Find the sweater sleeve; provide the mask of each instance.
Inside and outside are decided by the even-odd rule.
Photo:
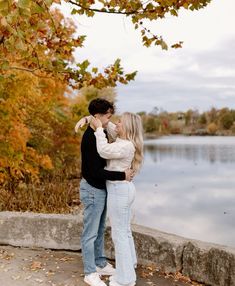
[[[108,122],[107,131],[108,135],[111,137],[112,141],[115,141],[117,137],[116,126],[114,123],[110,122]]]
[[[99,181],[102,180],[106,181],[107,180],[113,181],[120,180],[125,180],[126,178],[125,172],[117,171],[111,171],[104,169],[104,167],[100,160],[104,160],[105,159],[101,159],[97,152],[96,141],[95,136],[90,133],[86,133],[83,137],[81,145],[82,157],[82,175],[87,179]]]
[[[99,179],[101,178],[105,180],[114,181],[118,180],[121,181],[126,180],[126,177],[125,172],[115,171],[111,171],[101,168],[100,168],[94,172],[93,175],[94,177]]]
[[[106,137],[102,127],[99,127],[94,134],[95,134],[96,138],[96,142],[97,150],[100,156],[106,159],[113,159],[124,158],[127,154],[128,156],[128,147],[127,149],[128,144],[124,145],[119,142],[108,143],[108,141]]]

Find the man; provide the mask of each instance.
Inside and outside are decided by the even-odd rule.
[[[104,253],[104,237],[106,214],[106,199],[107,195],[106,186],[106,180],[111,180],[115,181],[126,180],[130,181],[133,174],[133,170],[127,170],[124,172],[109,171],[104,169],[106,165],[105,159],[101,158],[98,153],[96,147],[95,128],[90,124],[84,133],[81,144],[82,162],[82,179],[80,185],[80,198],[84,206],[83,231],[81,240],[83,257],[84,269],[85,276],[84,281],[91,286],[107,286],[100,278],[100,275],[113,275],[115,271],[111,264],[107,263]],[[90,114],[99,119],[102,123],[102,127],[106,128],[109,121],[114,112],[114,105],[107,100],[98,98],[91,101],[88,108]],[[78,123],[75,128],[75,131],[78,127]]]

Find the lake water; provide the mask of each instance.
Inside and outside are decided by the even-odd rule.
[[[196,137],[170,136],[157,139],[145,141],[145,159],[144,164],[140,173],[135,179],[135,183],[137,191],[133,214],[133,222],[154,228],[166,232],[177,234],[186,237],[235,247],[235,137]]]

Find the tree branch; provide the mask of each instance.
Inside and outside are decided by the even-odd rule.
[[[85,10],[96,12],[103,13],[113,14],[130,15],[136,14],[138,12],[143,13],[144,11],[143,9],[142,11],[137,9],[137,10],[130,11],[128,12],[114,11],[106,10],[102,10],[94,8],[90,8],[82,6],[82,5],[71,0],[68,1],[68,2],[81,8]]]
[[[39,68],[32,69],[21,67],[13,66],[9,66],[8,69],[13,69],[25,71],[33,73],[37,70],[41,69]]]
[[[56,35],[58,35],[56,26],[53,18],[50,12],[50,10],[45,1],[43,0],[43,4],[44,4],[47,10],[48,14],[50,18],[55,31]]]
[[[49,76],[44,76],[36,74],[35,72],[38,71],[45,71],[45,72],[53,74],[53,73],[64,74],[68,74],[71,72],[64,70],[56,71],[48,69],[41,67],[36,68],[32,69],[23,67],[11,66],[10,66],[6,69],[13,70],[20,70],[32,73],[36,76],[40,77],[44,77],[46,78]]]
[[[3,35],[0,39],[0,44],[3,44],[4,42],[4,37]]]

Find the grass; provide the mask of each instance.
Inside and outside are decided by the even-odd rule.
[[[33,185],[27,185],[24,183],[19,184],[17,188],[16,187],[13,192],[0,187],[0,211],[19,211],[24,212],[29,211],[41,213],[70,213],[80,204],[78,187],[79,185],[79,180],[70,180],[68,181],[59,181],[47,182],[43,184]]]

